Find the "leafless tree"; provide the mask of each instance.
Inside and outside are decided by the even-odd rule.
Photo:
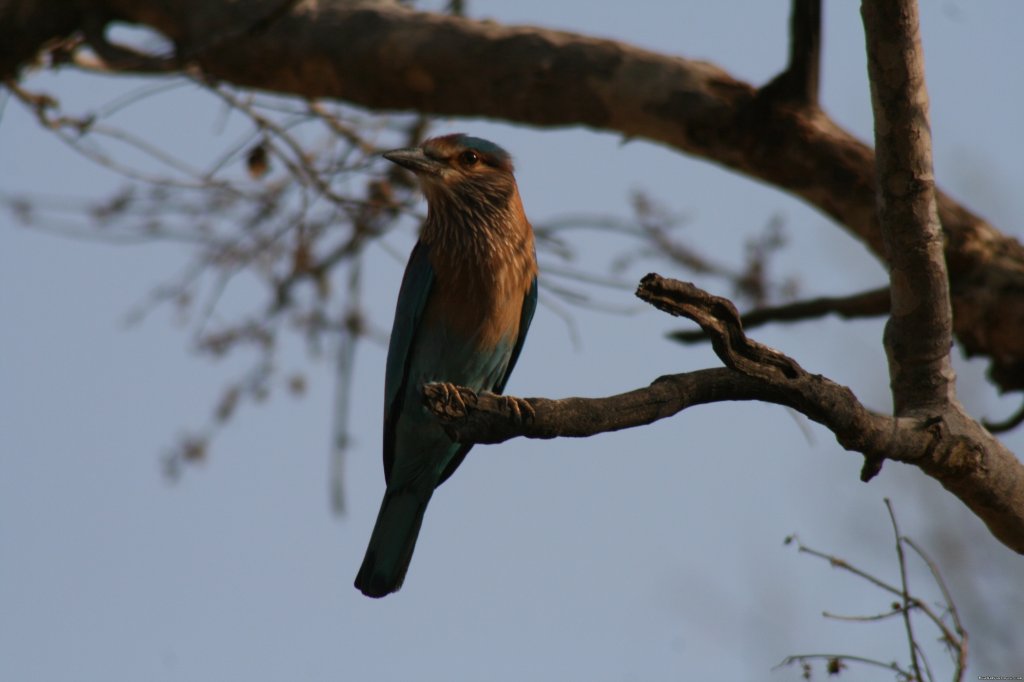
[[[368,170],[380,138],[418,140],[432,115],[482,116],[540,127],[579,125],[655,142],[714,162],[792,193],[830,216],[888,266],[889,286],[843,297],[771,305],[761,265],[774,244],[770,234],[757,244],[747,270],[733,272],[670,240],[667,217],[640,196],[634,221],[606,226],[635,233],[689,271],[722,275],[750,300],[764,305],[741,319],[732,302],[682,282],[651,274],[639,283],[638,297],[669,313],[697,320],[725,367],[663,377],[630,393],[597,399],[517,399],[524,419],[508,410],[509,402],[435,385],[425,387],[426,399],[457,440],[492,443],[515,437],[579,437],[652,423],[696,404],[728,400],[757,400],[787,405],[832,430],[841,446],[864,456],[862,479],[868,482],[888,459],[915,465],[967,505],[1009,549],[1024,553],[1024,466],[993,434],[1019,425],[1024,412],[1002,425],[981,424],[958,403],[949,349],[955,339],[967,354],[988,358],[992,387],[1007,392],[1024,390],[1024,247],[935,187],[916,3],[911,0],[864,0],[862,7],[875,123],[874,150],[837,125],[818,105],[821,1],[794,0],[788,68],[762,88],[744,83],[712,64],[647,51],[620,42],[532,27],[514,27],[464,18],[456,1],[444,12],[428,13],[394,1],[190,0],[167,4],[153,0],[4,1],[0,5],[0,73],[11,96],[76,150],[137,180],[130,190],[90,207],[105,239],[136,239],[140,233],[193,244],[199,257],[181,281],[157,289],[153,300],[193,306],[200,283],[212,289],[203,314],[229,279],[244,269],[258,273],[273,293],[268,308],[227,328],[201,330],[199,345],[217,354],[243,343],[271,351],[280,328],[295,328],[316,345],[325,333],[352,339],[383,336],[359,309],[360,253],[413,206],[413,190],[401,172]],[[253,132],[209,169],[194,169],[145,140],[104,125],[102,116],[69,116],[52,97],[25,89],[20,78],[30,66],[169,76],[200,86],[252,120]],[[888,317],[885,339],[894,407],[892,415],[868,410],[848,388],[802,369],[796,359],[747,338],[744,326],[827,315]],[[89,142],[106,136],[158,159],[171,173],[157,177],[126,168]],[[225,420],[240,398],[265,393],[272,363],[265,362],[226,392],[216,416]],[[143,49],[113,36],[114,25],[142,26],[166,39],[165,46]],[[244,157],[252,185],[221,179],[225,163]],[[327,274],[344,270],[347,290],[342,304],[328,295]],[[3,197],[9,208],[28,221],[40,207],[22,197]],[[538,229],[543,248],[566,248],[557,224]],[[350,108],[416,112],[381,121]],[[335,177],[363,178],[360,190],[339,190]],[[184,458],[202,456],[204,440],[183,443]],[[238,231],[225,232],[209,215],[232,216]],[[553,284],[547,292],[599,304]],[[286,168],[285,180],[269,181],[269,165]],[[607,275],[566,272],[573,281]],[[288,386],[299,392],[302,378],[292,376]]]

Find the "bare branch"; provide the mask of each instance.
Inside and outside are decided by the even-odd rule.
[[[845,661],[858,663],[889,670],[897,673],[897,680],[909,680],[913,679],[910,672],[903,669],[895,662],[885,662],[865,657],[842,654],[801,654],[788,656],[773,669],[776,669],[798,663],[806,664],[807,661],[816,660],[824,660],[828,663],[830,675],[834,674],[838,675],[845,666],[841,664]],[[805,673],[805,680],[809,678]]]
[[[968,634],[961,621],[958,610],[948,587],[935,561],[910,537],[903,537],[903,542],[913,549],[927,566],[935,582],[939,587],[953,623],[953,629],[952,633],[940,619],[939,626],[943,633],[943,640],[951,652],[954,659],[958,664],[953,678],[955,682],[962,680],[968,658],[969,642]]]
[[[961,626],[959,614],[937,565],[909,538],[900,533],[891,501],[886,497],[885,502],[896,542],[896,552],[901,580],[900,587],[891,584],[871,573],[855,566],[845,559],[804,545],[794,533],[785,539],[784,544],[795,544],[799,552],[827,561],[833,567],[857,576],[882,590],[900,598],[901,602],[893,602],[891,610],[877,615],[856,617],[843,617],[824,612],[823,617],[848,621],[863,622],[879,621],[898,615],[904,618],[913,676],[903,672],[903,679],[923,682],[922,666],[929,680],[934,679],[924,652],[916,638],[911,623],[911,615],[914,610],[923,613],[942,635],[940,639],[950,654],[955,667],[953,679],[958,682],[962,679],[967,661],[967,635]],[[904,543],[915,551],[927,565],[944,598],[943,610],[938,614],[927,601],[911,594],[908,589],[906,556],[903,550]],[[814,654],[788,657],[780,666],[811,659],[846,660],[853,662],[870,663],[871,661],[854,656],[831,654]],[[954,623],[954,630],[950,629],[943,618],[946,614],[950,615]]]
[[[920,681],[924,679],[921,673],[917,647],[912,624],[910,609],[914,601],[910,594],[908,586],[906,563],[902,539],[891,501],[886,497],[885,503],[890,519],[896,543],[896,550],[900,574],[901,586],[900,595],[902,602],[903,620],[909,646],[911,664],[915,674],[915,679]]]
[[[934,187],[928,105],[916,0],[865,0],[862,4],[875,125],[879,217],[890,267],[891,311],[885,337],[896,416],[945,408],[955,397],[955,377],[950,358],[952,320],[948,278]]]
[[[699,322],[712,337],[713,348],[729,369],[710,369],[661,377],[646,387],[608,398],[524,399],[534,413],[529,418],[517,418],[506,397],[459,388],[457,405],[453,405],[449,391],[440,384],[428,384],[423,388],[429,408],[440,418],[452,437],[461,442],[497,443],[519,436],[534,438],[579,437],[644,425],[673,415],[693,405],[732,400],[761,400],[791,407],[831,429],[845,448],[879,457],[915,461],[931,445],[931,438],[919,430],[899,428],[895,420],[871,412],[858,402],[850,390],[823,377],[805,372],[796,362],[781,353],[747,338],[742,332],[734,306],[727,300],[711,295],[690,284],[648,275],[639,286],[637,296],[673,314],[689,316]]]
[[[746,375],[736,370],[720,368],[659,377],[648,386],[606,398],[512,398],[458,387],[458,401],[453,401],[447,384],[427,383],[423,389],[428,408],[438,417],[452,438],[459,442],[498,443],[517,437],[538,438],[583,437],[645,425],[672,416],[689,407],[717,402],[757,400],[788,406],[829,427],[846,449],[912,461],[921,455],[930,440],[924,433],[897,429],[894,420],[871,412],[858,403],[849,390],[820,376],[803,373],[794,380],[774,382]],[[510,400],[526,402],[531,409],[528,417],[519,417],[510,406]],[[762,367],[765,376],[775,372],[777,367]]]
[[[822,612],[822,616],[829,619],[848,622],[873,622],[885,620],[898,615],[905,613],[905,609],[901,607],[882,613],[864,616],[853,616],[837,614],[826,611]]]

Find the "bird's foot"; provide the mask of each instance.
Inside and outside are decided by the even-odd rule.
[[[468,411],[466,399],[471,396],[476,398],[469,389],[464,389],[453,383],[445,382],[435,382],[427,385],[426,390],[433,411],[440,416],[456,419],[464,418]],[[465,390],[467,395],[462,395]]]
[[[525,399],[513,396],[498,395],[497,397],[501,405],[502,409],[512,413],[520,423],[531,421],[535,418],[535,410],[531,403]]]
[[[424,400],[428,410],[441,419],[443,425],[468,418],[470,410],[482,407],[487,411],[497,410],[512,417],[521,424],[533,421],[536,417],[535,408],[527,399],[484,392],[479,395],[471,389],[448,382],[430,382],[423,386]]]

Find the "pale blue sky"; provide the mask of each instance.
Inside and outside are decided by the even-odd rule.
[[[524,441],[477,449],[433,500],[404,589],[382,601],[367,600],[351,586],[383,492],[379,437],[384,349],[367,344],[359,352],[353,423],[361,425],[347,471],[348,515],[330,513],[327,481],[333,384],[329,359],[311,362],[295,338],[282,351],[282,365],[312,374],[307,396],[244,409],[216,442],[209,461],[170,486],[160,472],[160,454],[184,429],[204,423],[225,380],[243,367],[243,357],[216,364],[188,353],[188,335],[166,310],[127,330],[124,315],[152,286],[182,269],[188,252],[171,245],[118,247],[59,238],[22,228],[3,213],[0,226],[0,680],[510,680],[799,679],[799,669],[769,672],[787,654],[822,650],[906,660],[900,625],[841,624],[823,620],[819,612],[870,613],[885,610],[889,598],[781,545],[787,533],[896,578],[883,496],[893,497],[905,532],[943,552],[942,526],[965,544],[947,576],[968,607],[1020,605],[1020,595],[991,595],[1024,578],[1024,566],[935,483],[892,463],[870,486],[858,482],[859,458],[841,450],[829,433],[778,407],[752,404],[707,405],[648,428],[582,440]],[[684,235],[723,261],[740,263],[743,240],[780,214],[794,245],[776,261],[777,275],[799,275],[804,294],[852,292],[882,284],[883,268],[821,214],[768,187],[656,146],[583,130],[536,130],[476,120],[450,120],[437,131],[465,131],[497,141],[513,153],[527,212],[536,221],[582,210],[627,215],[629,193],[639,187],[690,219]],[[1008,232],[1020,235],[1022,83],[1024,4],[1004,2],[925,2],[924,29],[938,180],[952,194]],[[587,32],[716,63],[743,79],[762,84],[785,63],[788,3],[581,3],[471,1],[471,15]],[[662,334],[682,324],[646,308],[628,318],[579,312],[582,348],[574,349],[561,321],[542,306],[508,390],[518,395],[605,395],[643,385],[659,375],[718,364],[708,349],[674,346]],[[880,322],[826,322],[760,329],[753,336],[790,354],[805,367],[850,385],[868,406],[888,408]],[[0,190],[101,198],[119,182],[52,140],[12,101],[0,120]],[[823,104],[837,120],[867,140],[872,126],[857,2],[827,1]],[[245,129],[238,118],[219,131],[219,105],[190,87],[129,109],[124,122],[184,155],[207,156]],[[32,74],[25,86],[57,95],[72,112],[108,101],[139,82],[70,74]],[[403,265],[375,247],[367,289],[378,324],[389,325]],[[975,415],[1001,417],[1016,408],[1017,398],[998,399],[982,379],[984,363],[963,363],[957,353],[962,398]],[[1010,670],[971,669],[971,675],[1024,674],[1024,656],[1013,662],[1011,629],[972,639],[975,660],[1017,664]],[[241,285],[225,300],[226,313],[261,300],[262,291]],[[588,235],[581,257],[603,264],[616,245]],[[632,305],[631,292],[607,290],[610,303]],[[408,232],[388,238],[402,252],[413,245]],[[891,675],[858,669],[852,679],[891,679]],[[1015,433],[1005,443],[1022,453],[1024,434]]]

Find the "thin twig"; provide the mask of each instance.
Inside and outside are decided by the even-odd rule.
[[[909,680],[911,673],[903,669],[895,662],[886,663],[878,660],[859,656],[842,654],[805,654],[801,655],[794,655],[788,656],[773,669],[773,670],[796,663],[801,663],[810,660],[847,661],[860,663],[877,667],[893,671],[900,675],[905,679]]]
[[[909,537],[904,537],[903,541],[915,551],[928,568],[934,580],[939,587],[951,618],[953,622],[954,632],[950,631],[941,620],[938,624],[943,634],[943,641],[951,651],[956,667],[955,673],[953,678],[954,682],[958,682],[963,679],[969,652],[968,635],[962,623],[952,595],[937,565],[931,557]]]
[[[847,622],[875,622],[887,619],[904,612],[904,608],[898,608],[884,613],[866,616],[847,616],[838,614],[834,614],[827,611],[822,612],[823,617],[835,620]]]
[[[852,565],[843,559],[808,547],[797,541],[798,552],[806,553],[829,562],[833,567],[843,569],[898,597],[902,597],[904,593],[900,589],[883,581],[867,572]],[[944,636],[951,636],[950,631],[941,618],[926,602],[911,596],[910,601],[910,606],[919,610],[923,613],[942,631]]]
[[[992,433],[997,434],[1004,433],[1012,430],[1024,423],[1024,401],[1021,406],[1009,417],[1001,421],[990,421],[986,419],[981,420],[982,425]]]
[[[852,566],[846,561],[803,545],[795,534],[786,538],[785,544],[795,543],[799,551],[827,560],[831,565],[844,569],[886,591],[900,596],[903,603],[894,603],[891,611],[874,615],[862,616],[840,616],[823,611],[823,617],[846,621],[863,622],[876,622],[899,615],[903,616],[911,658],[911,667],[909,671],[899,670],[902,679],[917,682],[934,681],[935,677],[924,650],[917,641],[911,622],[911,610],[917,609],[926,614],[942,634],[942,641],[952,656],[955,667],[954,682],[962,682],[967,653],[966,636],[962,629],[949,591],[936,564],[908,538],[901,535],[895,517],[893,506],[889,499],[884,499],[897,545],[897,556],[901,577],[901,590],[874,576]],[[911,547],[928,566],[946,601],[946,608],[952,615],[957,633],[951,632],[944,622],[920,599],[910,594],[907,576],[906,556],[902,549],[903,542]],[[790,656],[782,664],[814,658],[823,658],[832,661],[846,660],[871,664],[871,660],[853,656],[829,654]],[[893,662],[893,669],[898,670],[898,664]],[[837,672],[830,667],[830,673]]]
[[[903,618],[910,650],[912,667],[916,676],[915,679],[923,681],[913,629],[910,611],[912,600],[909,593],[905,556],[903,551],[902,540],[890,498],[885,498],[884,502],[888,511],[891,522],[896,543],[896,547],[901,583],[900,595],[903,601]]]

